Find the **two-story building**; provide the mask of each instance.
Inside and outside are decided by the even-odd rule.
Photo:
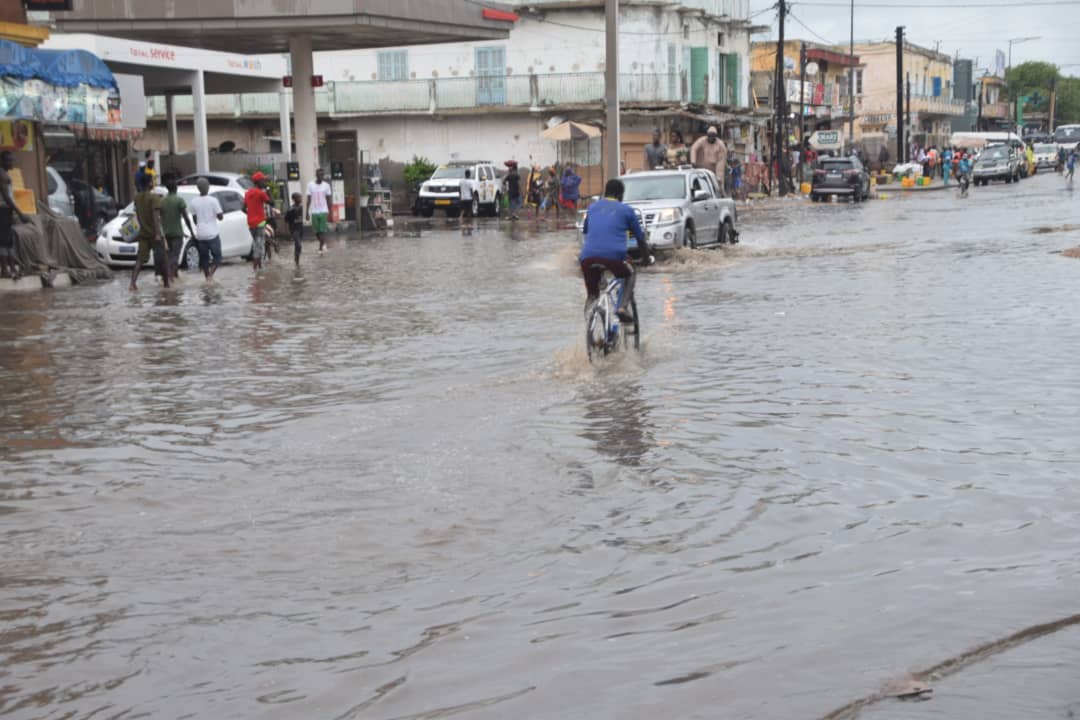
[[[1010,116],[1006,82],[1003,78],[996,75],[985,75],[979,80],[978,87],[979,94],[978,115],[978,131],[991,131],[1009,128]]]
[[[849,117],[849,76],[854,78],[854,98],[856,116],[862,111],[862,70],[859,56],[851,54],[848,48],[824,45],[796,39],[784,42],[783,93],[790,113],[796,116],[802,111],[804,137],[808,137],[816,130],[834,129],[846,130]],[[754,42],[751,49],[752,59],[752,85],[757,105],[774,108],[777,94],[775,90],[776,76],[777,44],[773,42]],[[803,85],[802,54],[805,49],[807,72]],[[793,128],[793,134],[798,136],[797,123]]]
[[[910,84],[910,141],[923,146],[944,145],[951,135],[954,120],[965,115],[966,100],[956,98],[954,90],[953,59],[948,55],[910,43],[905,43],[902,54],[905,84]],[[870,136],[895,138],[897,125],[896,110],[896,45],[890,41],[855,45],[855,49],[863,63],[863,113],[857,121],[856,135],[865,139]]]
[[[603,127],[605,51],[604,0],[530,0],[512,4],[519,16],[507,42],[394,47],[376,50],[315,53],[315,71],[326,83],[317,93],[320,132],[355,130],[373,158],[405,163],[417,154],[438,162],[471,158],[547,165],[559,159],[600,166],[601,139],[558,146],[540,136],[553,123],[569,118]],[[750,34],[756,29],[749,20],[749,0],[624,0],[620,4],[620,98],[622,110],[622,155],[628,169],[641,166],[641,150],[655,127],[690,135],[702,132],[707,124],[720,124],[736,149],[748,150],[757,138],[756,127],[764,122],[766,113],[753,111],[750,93]],[[246,95],[208,101],[212,142],[231,140],[248,151],[265,152],[275,149],[278,103],[276,96]],[[143,144],[166,146],[164,125],[152,121]],[[164,100],[150,100],[151,119],[164,119]],[[181,119],[191,103],[176,99]],[[186,144],[181,127],[180,148]]]

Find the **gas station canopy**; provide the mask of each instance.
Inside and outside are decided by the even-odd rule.
[[[74,0],[73,11],[53,13],[58,32],[89,33],[135,39],[146,42],[195,47],[247,54],[287,53],[290,36],[301,32],[310,37],[313,51],[322,51],[411,45],[507,38],[509,25],[517,17],[489,2],[481,4],[472,0],[190,0],[184,3],[171,0]]]

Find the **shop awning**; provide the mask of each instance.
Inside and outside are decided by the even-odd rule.
[[[827,62],[831,64],[846,67],[857,67],[860,63],[858,55],[853,57],[842,53],[820,48],[812,48],[807,50],[806,55],[808,60],[823,61]]]
[[[84,50],[48,50],[27,48],[7,40],[0,40],[0,76],[24,79],[35,78],[55,87],[76,87],[84,85],[101,88],[116,88],[116,82],[110,69],[100,58]]]

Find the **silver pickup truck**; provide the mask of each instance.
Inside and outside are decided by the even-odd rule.
[[[733,244],[738,242],[736,202],[725,194],[713,172],[689,167],[671,170],[642,171],[619,177],[625,186],[624,202],[634,208],[647,234],[650,245],[656,250],[670,250],[681,247],[692,248],[717,244]],[[580,231],[584,216],[583,212],[578,224]]]

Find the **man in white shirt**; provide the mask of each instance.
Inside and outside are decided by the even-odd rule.
[[[209,181],[201,176],[196,182],[201,195],[193,200],[187,206],[196,220],[195,232],[200,261],[200,266],[208,282],[212,280],[214,274],[222,259],[218,221],[223,219],[223,210],[217,198],[209,194]]]
[[[473,209],[474,201],[478,193],[479,189],[478,183],[471,176],[471,169],[465,169],[464,178],[460,183],[460,210],[462,218],[462,222],[461,229],[463,234],[471,234],[473,229],[473,221],[474,213]]]
[[[316,172],[316,180],[308,183],[307,196],[306,215],[310,221],[319,243],[318,253],[323,253],[325,246],[324,234],[329,231],[329,204],[332,193],[332,187],[325,179],[324,170],[320,167]]]

